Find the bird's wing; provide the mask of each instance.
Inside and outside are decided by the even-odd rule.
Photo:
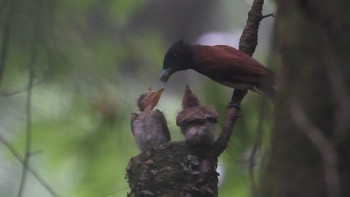
[[[201,73],[206,75],[216,81],[223,83],[226,81],[239,83],[243,83],[258,84],[262,77],[269,75],[270,71],[260,63],[251,57],[244,53],[232,47],[224,45],[217,45],[213,46],[203,46],[198,48],[197,53],[197,62],[198,66],[194,68],[196,70]]]
[[[200,123],[206,121],[207,118],[204,112],[197,107],[193,107],[195,108],[190,108],[182,110],[177,116],[176,121],[177,126],[182,126],[190,122],[195,122]]]
[[[232,47],[224,45],[217,45],[213,47],[215,47],[220,49],[224,52],[219,55],[223,56],[223,59],[227,58],[227,62],[224,61],[223,64],[228,64],[226,63],[232,62],[232,64],[239,65],[243,65],[241,66],[236,66],[235,69],[237,69],[237,72],[251,74],[259,75],[263,75],[267,74],[268,70],[268,69],[259,62],[245,53]]]
[[[217,123],[217,119],[219,115],[216,111],[206,106],[202,106],[200,107],[202,111],[202,112],[206,118],[207,119],[212,122]]]
[[[134,124],[133,124],[136,119],[138,118],[139,114],[135,113],[131,113],[131,120],[130,124],[131,122],[131,128],[133,134],[134,132]]]
[[[164,132],[169,141],[171,140],[170,134],[167,123],[166,119],[164,115],[160,110],[156,109],[154,110],[154,114],[158,119],[160,121],[161,127],[162,128],[164,129]]]

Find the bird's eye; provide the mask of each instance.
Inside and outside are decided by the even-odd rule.
[[[172,54],[174,55],[173,56],[175,57],[179,55],[180,54],[176,52]]]

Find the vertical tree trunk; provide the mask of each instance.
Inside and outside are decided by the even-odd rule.
[[[350,118],[350,64],[350,28],[350,3],[345,0],[322,0],[318,1],[310,0],[295,0],[285,1],[279,0],[276,20],[275,39],[275,49],[271,58],[280,60],[282,71],[280,83],[280,94],[275,107],[276,111],[276,122],[272,139],[272,147],[266,165],[266,170],[263,176],[260,191],[261,196],[277,197],[290,196],[306,197],[339,196],[350,196],[350,126],[348,122]]]

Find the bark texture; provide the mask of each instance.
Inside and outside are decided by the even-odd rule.
[[[329,197],[348,196],[350,192],[350,125],[348,121],[350,117],[350,64],[350,58],[349,54],[350,48],[350,15],[348,11],[350,7],[350,3],[345,0],[327,1],[300,0],[284,1],[279,0],[275,31],[275,45],[272,58],[279,59],[282,66],[282,73],[279,87],[280,94],[276,104],[275,125],[272,140],[272,148],[266,166],[266,170],[262,178],[259,196],[278,197],[288,196],[309,197]]]

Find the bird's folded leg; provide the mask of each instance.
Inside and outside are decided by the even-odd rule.
[[[227,108],[235,108],[240,111],[241,111],[240,107],[240,103],[236,103],[230,102]]]
[[[233,94],[230,102],[228,106],[228,108],[232,108],[232,107],[237,109],[240,110],[240,106],[241,102],[242,101],[244,97],[247,93],[248,90],[246,89],[235,89],[233,92]]]

